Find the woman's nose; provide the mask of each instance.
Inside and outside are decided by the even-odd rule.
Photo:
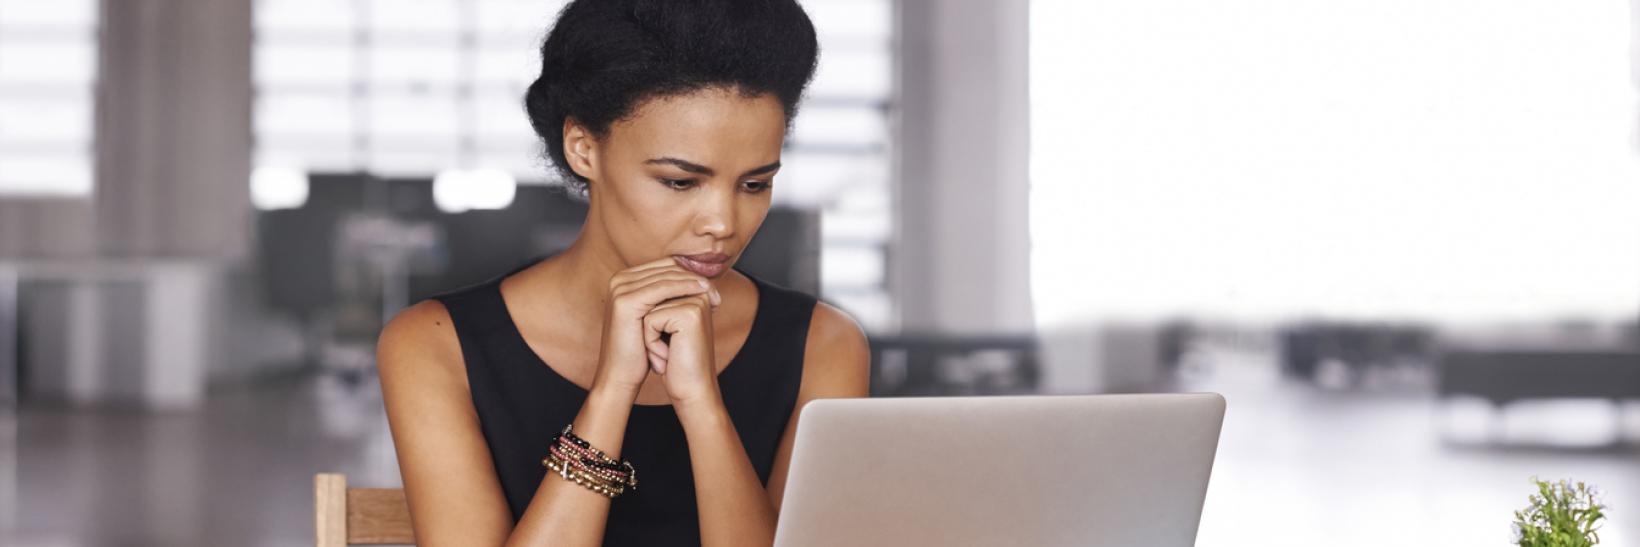
[[[697,232],[717,238],[726,238],[733,235],[736,210],[735,197],[732,190],[708,192],[697,218]]]

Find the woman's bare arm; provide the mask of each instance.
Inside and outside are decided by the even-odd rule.
[[[817,302],[812,316],[805,349],[805,363],[798,400],[779,443],[767,487],[767,495],[777,515],[781,505],[801,409],[810,401],[823,398],[861,398],[869,396],[871,356],[868,339],[863,330],[853,319],[839,309],[824,302]]]
[[[823,398],[866,397],[868,392],[870,356],[865,336],[857,324],[840,310],[822,302],[817,305],[811,321],[805,351],[805,364],[797,402],[779,447],[767,491],[761,484],[728,415],[721,402],[677,409],[686,434],[695,479],[703,546],[771,545],[773,539],[785,474],[789,461],[795,423],[802,406],[812,399]]]
[[[436,300],[428,300],[403,311],[386,326],[378,342],[377,361],[388,415],[418,547],[493,546],[599,545],[602,540],[610,504],[608,497],[548,473],[515,529],[471,400],[461,349],[447,310]],[[618,459],[633,396],[595,387],[574,420],[576,434]]]

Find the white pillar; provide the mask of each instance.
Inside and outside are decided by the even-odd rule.
[[[1030,333],[1034,324],[1029,290],[1028,157],[1028,3],[1023,1],[969,0],[904,0],[899,3],[898,142],[902,150],[897,169],[897,239],[891,246],[889,281],[899,303],[901,330],[955,333]]]
[[[98,78],[95,190],[97,244],[102,256],[239,259],[248,256],[251,212],[249,185],[252,143],[252,0],[104,0]]]

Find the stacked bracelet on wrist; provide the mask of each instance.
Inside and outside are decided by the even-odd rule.
[[[588,442],[573,434],[571,422],[552,441],[547,454],[542,460],[542,464],[565,479],[587,487],[594,491],[612,498],[623,494],[627,488],[636,489],[637,485],[635,470],[628,461],[611,459],[604,452],[593,447]]]

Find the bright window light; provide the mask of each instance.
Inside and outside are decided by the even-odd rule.
[[[516,181],[509,172],[499,169],[484,168],[480,169],[451,169],[440,172],[433,180],[433,194],[435,205],[445,213],[457,213],[477,209],[503,209],[511,204],[516,194]]]
[[[0,195],[11,195],[37,197],[81,197],[91,195],[93,184],[90,158],[84,154],[40,154],[22,155],[0,154]]]
[[[1479,320],[1632,319],[1640,309],[1640,175],[1635,153],[1635,101],[1629,3],[1374,0],[1234,2],[1199,0],[1038,0],[1031,2],[1031,211],[1033,292],[1040,325],[1096,318],[1173,316],[1265,320],[1302,316],[1351,319]]]
[[[274,166],[263,166],[255,169],[252,174],[250,191],[253,205],[260,210],[270,210],[300,208],[306,203],[311,188],[307,172],[298,168]]]
[[[92,127],[97,60],[98,3],[94,0],[56,0],[49,2],[22,0],[0,0],[0,197],[88,198],[94,190]]]

